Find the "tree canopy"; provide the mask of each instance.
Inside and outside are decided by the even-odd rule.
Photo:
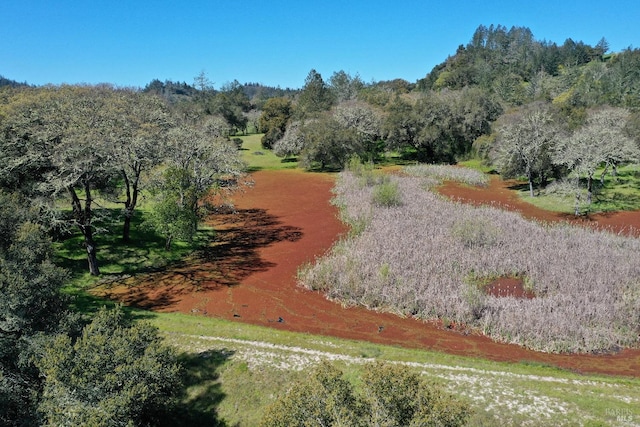
[[[378,363],[367,366],[361,380],[363,389],[358,394],[352,385],[339,370],[325,361],[315,368],[305,380],[294,384],[286,395],[279,398],[273,405],[268,408],[261,423],[265,427],[318,425],[325,426],[386,426],[393,427],[438,425],[449,426],[463,426],[470,414],[468,405],[445,393],[405,367]]]
[[[102,309],[95,316],[91,323],[85,326],[80,337],[74,338],[65,334],[60,334],[43,348],[43,355],[36,363],[44,378],[43,398],[38,408],[45,420],[45,425],[81,425],[104,426],[135,425],[158,425],[169,412],[180,389],[180,368],[175,353],[163,344],[157,330],[145,322],[129,323],[121,309],[108,310]]]

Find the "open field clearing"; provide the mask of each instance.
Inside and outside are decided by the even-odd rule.
[[[506,210],[517,212],[525,218],[545,222],[568,222],[583,226],[612,231],[614,233],[629,234],[640,238],[640,210],[626,211],[591,213],[587,215],[582,215],[577,218],[571,213],[547,210],[540,207],[529,197],[523,197],[515,190],[522,184],[512,180],[504,181],[498,176],[491,176],[487,187],[471,186],[452,181],[443,182],[437,189],[438,193],[447,196],[453,200],[476,205],[488,205],[502,208]]]
[[[466,334],[431,323],[358,307],[345,308],[326,299],[321,293],[303,290],[296,283],[296,273],[299,266],[325,254],[346,229],[337,217],[339,211],[329,204],[334,179],[330,176],[289,171],[261,171],[253,174],[255,186],[236,198],[236,212],[218,216],[212,224],[217,231],[217,237],[209,249],[199,252],[192,257],[163,271],[135,276],[122,281],[106,282],[91,291],[95,295],[121,301],[129,305],[160,311],[190,313],[289,330],[415,348],[427,349],[494,360],[518,362],[523,360],[560,366],[582,372],[597,372],[615,375],[636,376],[640,370],[640,351],[627,350],[611,355],[568,355],[534,352],[518,346],[496,342],[482,335]]]
[[[426,319],[438,319],[457,328],[470,327],[503,342],[513,343],[545,352],[604,352],[637,345],[640,320],[637,316],[640,306],[640,240],[566,225],[551,227],[525,220],[517,214],[490,207],[474,207],[445,200],[424,187],[433,184],[420,178],[394,177],[399,193],[400,204],[380,209],[375,206],[375,186],[364,185],[356,174],[342,173],[337,190],[337,203],[342,207],[346,220],[363,228],[360,233],[343,240],[325,257],[301,275],[301,283],[308,288],[326,293],[329,298],[347,305],[355,305]],[[530,294],[529,298],[489,295],[482,288],[500,279],[516,279]]]
[[[236,210],[219,216],[211,223],[217,234],[212,246],[162,272],[131,277],[119,285],[110,283],[94,289],[93,293],[159,312],[182,312],[190,314],[135,312],[149,319],[162,330],[169,342],[184,352],[190,374],[189,404],[204,412],[215,411],[230,425],[249,426],[257,424],[265,407],[288,388],[291,382],[304,377],[309,367],[323,360],[332,360],[355,382],[367,361],[374,359],[408,364],[441,384],[448,391],[469,400],[475,411],[470,426],[514,425],[640,425],[640,383],[634,378],[640,371],[640,351],[625,350],[613,355],[561,355],[530,351],[518,346],[495,342],[483,336],[395,315],[356,307],[346,308],[327,300],[323,295],[299,288],[295,279],[298,266],[325,254],[340,235],[346,235],[346,230],[337,218],[338,211],[329,204],[334,179],[330,176],[286,171],[260,171],[254,173],[255,186],[237,197]],[[627,378],[589,374],[594,372],[623,375]],[[466,185],[467,191],[482,191]]]

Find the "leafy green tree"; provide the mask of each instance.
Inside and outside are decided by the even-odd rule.
[[[414,106],[409,102],[397,96],[389,105],[382,126],[383,133],[388,147],[393,150],[403,150],[407,148],[412,148],[417,149],[419,146],[419,140],[418,135],[421,130],[422,124],[420,118],[414,109]]]
[[[19,197],[0,193],[0,226],[2,234],[0,241],[0,337],[19,337],[47,329],[59,319],[65,308],[64,298],[58,293],[66,277],[66,272],[53,264],[50,241],[40,227],[34,221],[35,213],[30,220],[24,214],[24,201],[19,202]]]
[[[325,115],[316,119],[306,122],[301,131],[304,139],[304,148],[301,154],[301,162],[307,168],[312,168],[319,164],[320,169],[324,169],[328,167],[342,169],[352,155],[362,153],[362,146],[356,130],[352,128],[345,128],[333,117],[329,115]]]
[[[265,102],[262,110],[262,114],[259,119],[259,129],[264,135],[261,140],[263,148],[272,148],[273,144],[283,136],[289,121],[292,115],[292,104],[290,99],[282,97],[271,98]]]
[[[193,85],[197,91],[195,95],[195,101],[199,106],[202,112],[205,112],[206,114],[210,114],[209,107],[211,101],[215,95],[214,82],[211,81],[203,69],[198,75],[194,77],[194,81]]]
[[[635,112],[631,113],[627,121],[627,125],[625,127],[625,134],[636,142],[637,146],[640,147],[640,110]]]
[[[115,115],[120,131],[116,138],[109,141],[110,160],[122,179],[123,183],[125,200],[123,201],[124,207],[123,241],[128,242],[130,238],[131,221],[138,203],[140,192],[151,171],[161,163],[166,151],[166,134],[173,124],[169,113],[163,100],[155,95],[123,90],[116,93],[112,104],[116,111]]]
[[[387,142],[391,149],[414,149],[421,160],[429,162],[455,162],[457,158],[467,155],[471,150],[473,141],[481,135],[490,134],[490,123],[497,118],[502,110],[499,104],[486,92],[477,88],[467,88],[457,91],[430,92],[419,97],[415,104],[398,97],[389,107],[384,126]]]
[[[478,136],[491,134],[491,123],[502,114],[502,107],[488,91],[477,88],[465,88],[459,91],[438,93],[437,100],[435,104],[435,114],[429,112],[429,109],[421,113],[426,115],[428,128],[435,128],[442,135],[441,139],[445,144],[445,156],[451,161],[458,157],[466,156],[470,151],[473,143]]]
[[[173,406],[181,384],[180,375],[181,369],[175,353],[163,344],[157,329],[145,322],[131,323],[120,308],[109,310],[103,308],[83,330],[81,336],[76,339],[66,334],[59,335],[44,347],[42,356],[35,361],[44,378],[44,390],[39,409],[45,420],[45,425],[82,425],[105,426],[140,425],[160,425]]]
[[[346,129],[355,129],[359,142],[358,146],[362,147],[362,152],[358,153],[367,161],[375,161],[380,155],[384,148],[382,141],[382,120],[381,115],[368,104],[363,102],[353,101],[348,102],[344,102],[335,107],[333,112],[333,116],[341,126]]]
[[[246,133],[248,119],[245,114],[252,108],[248,97],[244,92],[241,84],[236,79],[234,81],[223,86],[213,99],[209,111],[210,114],[222,116],[236,132],[239,131]]]
[[[404,367],[378,363],[368,365],[362,377],[362,389],[359,394],[340,371],[327,362],[322,362],[305,380],[294,384],[287,394],[268,407],[261,422],[262,426],[341,426],[345,427],[370,426],[402,427],[407,426],[463,426],[471,414],[468,405],[451,396],[447,395],[434,385],[429,384],[418,375]]]
[[[303,381],[294,384],[289,392],[267,409],[261,423],[263,427],[326,426],[354,426],[365,425],[360,422],[362,415],[352,386],[339,370],[325,362],[312,371],[308,378]]]
[[[465,424],[470,414],[470,410],[467,404],[445,393],[435,385],[428,383],[416,373],[403,366],[379,363],[369,365],[362,377],[363,387],[362,394],[367,415],[367,426],[461,426]]]
[[[324,81],[320,73],[313,68],[305,78],[305,83],[299,96],[296,109],[298,114],[302,119],[330,109],[334,102],[333,94],[328,86]]]
[[[67,301],[59,291],[67,278],[66,272],[53,264],[50,240],[36,222],[39,214],[37,210],[29,208],[28,201],[16,194],[10,194],[0,190],[0,425],[13,426],[37,425],[36,408],[41,386],[39,374],[28,360],[39,335],[54,332],[66,315]]]
[[[354,100],[356,99],[359,93],[365,86],[360,77],[357,75],[353,77],[349,74],[342,70],[333,73],[329,80],[329,84],[328,86],[332,94],[333,99],[338,103]]]
[[[274,155],[275,154],[280,157],[298,156],[304,148],[305,144],[305,139],[302,130],[303,124],[299,121],[293,121],[287,128],[282,138],[277,141],[273,146]]]
[[[625,107],[636,111],[640,106],[640,48],[633,49],[629,48],[621,52],[612,56],[610,60],[607,64],[607,75],[604,76],[603,83],[606,87],[605,91],[609,104],[616,106]]]
[[[12,103],[5,118],[8,131],[5,132],[3,144],[13,156],[0,173],[5,176],[16,170],[37,183],[33,186],[52,206],[50,212],[57,212],[56,202],[65,196],[72,207],[71,220],[65,223],[77,228],[82,234],[87,255],[89,270],[92,275],[98,275],[97,245],[94,238],[95,226],[94,191],[106,190],[114,186],[113,178],[116,173],[110,160],[108,142],[121,135],[122,130],[118,125],[114,103],[115,90],[109,86],[75,86],[45,87],[19,96]],[[35,168],[41,171],[41,175],[28,175]]]
[[[164,171],[161,182],[151,191],[154,198],[154,207],[148,216],[147,223],[161,235],[165,237],[165,250],[170,250],[174,240],[191,241],[197,230],[198,219],[198,212],[194,210],[191,200],[197,199],[201,197],[196,194],[192,183],[193,179],[189,170],[175,167],[170,167]]]
[[[165,157],[165,168],[155,185],[156,205],[151,216],[151,223],[155,229],[166,237],[166,246],[168,250],[174,238],[190,239],[197,230],[198,222],[207,212],[206,200],[213,198],[215,194],[223,195],[238,187],[240,178],[243,174],[246,166],[240,157],[236,146],[226,138],[216,136],[217,129],[214,123],[206,122],[199,125],[184,124],[169,131],[167,149]]]

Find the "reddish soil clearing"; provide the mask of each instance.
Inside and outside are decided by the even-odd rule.
[[[545,363],[577,371],[632,376],[640,376],[640,350],[625,350],[613,355],[562,355],[533,352],[518,346],[498,343],[484,336],[444,329],[435,324],[359,308],[344,308],[339,304],[327,300],[323,295],[297,287],[295,278],[298,266],[322,256],[346,229],[337,216],[337,209],[329,204],[334,179],[330,176],[289,171],[262,171],[254,173],[255,187],[236,197],[237,213],[218,215],[212,222],[218,233],[216,241],[207,251],[163,272],[131,279],[119,285],[95,289],[96,294],[155,311],[192,313],[300,332],[334,336],[371,342],[440,351],[454,354],[511,362],[528,361]],[[455,197],[499,203],[507,207],[526,211],[505,187],[481,191],[447,185],[442,192]],[[611,215],[603,218],[614,222],[619,216]],[[640,225],[640,214],[636,214],[634,225]]]
[[[556,222],[565,221],[638,237],[640,236],[640,211],[634,211],[603,213],[580,216],[576,218],[573,214],[560,213],[547,211],[536,207],[520,199],[516,192],[511,189],[516,183],[512,181],[504,181],[496,176],[492,176],[488,187],[474,187],[452,182],[447,182],[438,189],[439,193],[453,199],[477,205],[491,205],[518,212],[524,217],[544,222]]]

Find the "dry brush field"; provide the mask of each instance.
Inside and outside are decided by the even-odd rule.
[[[451,178],[444,169],[434,170],[416,168],[406,171],[414,175],[385,177],[397,188],[398,203],[383,208],[374,202],[377,180],[363,179],[362,172],[344,172],[337,183],[335,202],[341,207],[343,217],[357,230],[336,245],[330,253],[315,264],[301,270],[298,281],[307,288],[325,292],[328,297],[348,305],[356,305],[426,319],[439,319],[446,324],[480,331],[498,340],[546,352],[604,352],[638,345],[640,319],[640,239],[567,225],[549,225],[526,220],[517,214],[490,207],[475,207],[447,200],[430,190],[439,179]],[[488,294],[483,287],[497,278],[516,277],[534,298],[499,297]],[[472,176],[465,181],[482,185]]]

